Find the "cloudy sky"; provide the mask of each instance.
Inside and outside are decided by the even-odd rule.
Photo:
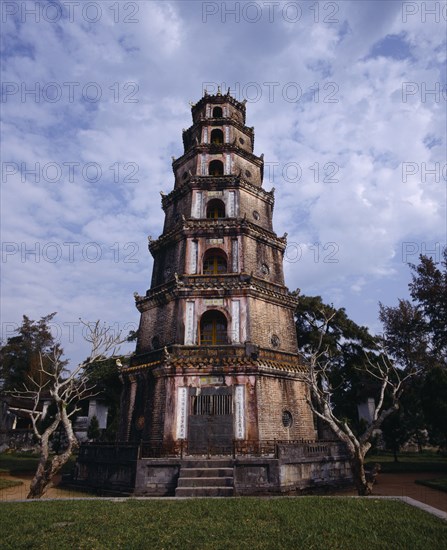
[[[205,86],[210,93],[229,88],[237,100],[247,99],[247,125],[256,127],[255,153],[266,157],[264,188],[276,187],[274,226],[277,234],[289,233],[284,267],[288,286],[344,308],[355,321],[379,333],[378,301],[394,306],[398,297],[406,297],[410,274],[407,263],[416,261],[421,251],[438,258],[446,242],[446,47],[447,6],[445,2],[358,1],[324,2],[200,2],[192,1],[92,2],[2,2],[2,140],[1,227],[2,255],[1,316],[3,341],[20,324],[23,313],[34,319],[58,311],[54,331],[74,363],[87,356],[78,319],[101,320],[118,330],[136,329],[139,318],[132,293],[144,294],[150,283],[152,264],[146,237],[160,235],[163,221],[159,191],[169,192],[174,185],[170,158],[182,155],[181,131],[191,124],[189,101],[199,101]]]

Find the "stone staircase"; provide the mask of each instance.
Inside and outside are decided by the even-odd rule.
[[[233,496],[234,492],[233,465],[231,460],[225,459],[205,459],[201,460],[186,460],[182,463],[177,487],[175,493],[176,497],[218,497]]]

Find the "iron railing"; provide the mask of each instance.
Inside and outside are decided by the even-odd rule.
[[[187,438],[169,443],[159,440],[153,440],[140,443],[139,458],[153,458],[172,457],[183,458],[187,456],[230,456],[234,458],[245,457],[286,458],[292,451],[296,457],[309,458],[328,456],[337,456],[344,453],[345,448],[342,442],[336,441],[289,440],[234,440],[226,444],[215,444],[210,442],[199,452],[191,450]]]

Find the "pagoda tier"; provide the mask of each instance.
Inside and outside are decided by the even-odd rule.
[[[233,440],[290,439],[315,439],[313,416],[308,404],[309,394],[303,379],[306,369],[298,354],[294,314],[297,303],[297,293],[290,293],[284,283],[283,258],[287,243],[286,236],[278,237],[273,229],[274,190],[267,191],[262,188],[264,158],[254,154],[254,130],[245,125],[245,105],[228,95],[204,95],[192,108],[193,125],[183,132],[184,155],[173,161],[174,188],[168,195],[162,193],[162,205],[165,215],[163,233],[156,239],[149,238],[149,249],[154,259],[151,287],[144,296],[135,294],[136,305],[141,315],[136,351],[129,368],[122,371],[125,388],[122,407],[129,412],[122,418],[121,438],[131,441],[161,441],[168,446],[179,441],[186,441],[190,453],[210,452],[210,447],[231,448]]]

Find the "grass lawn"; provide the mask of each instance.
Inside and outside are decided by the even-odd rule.
[[[12,476],[18,473],[25,474],[34,474],[37,468],[38,462],[38,456],[27,453],[0,453],[0,472],[3,471],[9,472]],[[68,473],[73,468],[76,458],[76,457],[72,455],[66,465],[62,469],[61,473]]]
[[[23,483],[23,481],[17,480],[8,480],[0,478],[0,490],[2,489],[9,488],[15,486],[22,485]],[[1,499],[1,495],[0,497]]]
[[[447,492],[447,477],[443,477],[441,478],[430,480],[416,480],[416,483],[432,488],[446,492]]]
[[[27,472],[31,474],[35,472],[38,462],[38,458],[32,455],[24,453],[0,453],[0,469],[8,472],[12,475],[17,472],[25,473]]]
[[[422,453],[400,453],[398,456],[398,462],[394,462],[394,458],[392,453],[386,453],[375,455],[367,455],[366,459],[366,463],[379,463],[381,466],[381,471],[385,473],[400,473],[423,472],[447,472],[447,457],[436,453],[424,452]]]
[[[250,498],[174,500],[80,501],[9,503],[0,503],[1,549],[41,548],[76,549],[183,549],[248,549],[252,550],[277,549],[333,550],[406,549],[432,549],[443,548],[447,539],[447,522],[400,502],[375,499],[309,497],[283,498]]]

